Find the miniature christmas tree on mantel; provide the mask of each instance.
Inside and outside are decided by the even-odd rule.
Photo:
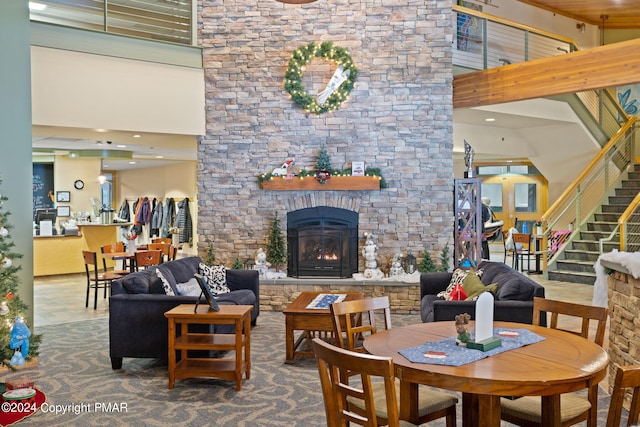
[[[18,273],[22,267],[15,262],[23,256],[13,251],[15,246],[11,238],[10,231],[12,227],[8,220],[10,213],[5,210],[4,203],[9,199],[1,193],[1,186],[2,182],[0,179],[0,367],[6,367],[13,369],[18,366],[22,366],[33,358],[38,356],[38,348],[42,336],[31,333],[24,317],[28,309],[27,304],[22,301],[17,292],[19,280]]]

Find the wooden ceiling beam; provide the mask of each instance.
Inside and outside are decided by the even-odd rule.
[[[453,80],[453,108],[473,107],[592,90],[624,85],[640,83],[640,38],[628,41],[612,44],[582,51],[499,67],[487,70],[457,75]]]

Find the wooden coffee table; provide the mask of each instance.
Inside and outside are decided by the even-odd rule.
[[[310,309],[306,307],[320,294],[346,294],[345,301],[359,300],[364,298],[363,292],[303,292],[282,312],[285,314],[286,334],[286,356],[285,363],[290,364],[295,363],[295,356],[313,356],[310,346],[310,339],[316,332],[321,333],[333,333],[333,322],[331,316],[330,309]],[[305,350],[297,350],[304,339],[307,339],[307,345]],[[300,330],[304,332],[294,341],[294,331]]]

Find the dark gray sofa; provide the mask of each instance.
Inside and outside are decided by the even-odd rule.
[[[156,269],[160,270],[175,290],[175,284],[187,282],[198,271],[199,263],[203,261],[198,257],[187,257],[129,274],[123,278],[112,282],[109,304],[109,332],[110,354],[113,369],[121,369],[123,357],[167,359],[168,337],[168,323],[164,313],[180,304],[194,304],[198,298],[193,296],[165,295],[162,282],[157,276]],[[217,304],[253,305],[250,322],[255,326],[259,311],[259,276],[256,270],[228,270],[226,272],[226,280],[231,292],[218,295]],[[206,331],[212,333],[234,333],[234,325],[190,325],[190,331]],[[200,303],[207,304],[203,296]]]
[[[498,287],[495,295],[494,316],[494,321],[506,321],[531,324],[533,313],[533,297],[545,297],[544,287],[503,263],[498,262],[482,261],[478,267],[478,271],[482,270],[481,281],[486,285],[497,283]],[[444,321],[454,320],[457,314],[468,313],[475,320],[475,301],[448,301],[438,297],[437,294],[445,290],[451,281],[452,273],[422,273],[420,279],[421,301],[421,317],[423,322]],[[546,326],[546,315],[541,315],[540,324]]]

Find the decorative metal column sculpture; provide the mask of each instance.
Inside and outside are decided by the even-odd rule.
[[[475,178],[475,172],[473,168],[473,148],[465,140],[465,164],[467,168],[464,179],[454,179],[454,199],[455,227],[454,268],[476,269],[482,259],[482,214],[481,191],[481,179]]]

